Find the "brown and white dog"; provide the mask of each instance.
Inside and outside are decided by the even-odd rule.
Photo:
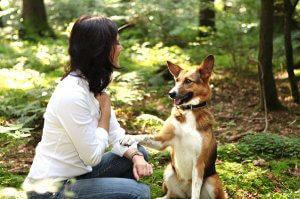
[[[206,198],[219,199],[226,198],[222,188],[221,182],[216,172],[215,165],[217,154],[217,144],[212,129],[214,122],[213,116],[206,106],[206,102],[210,100],[211,96],[211,90],[209,84],[209,80],[212,73],[214,62],[214,57],[210,55],[204,59],[204,60],[197,69],[187,71],[170,62],[167,62],[169,70],[173,76],[176,82],[175,86],[170,90],[169,95],[173,99],[176,106],[172,110],[172,114],[165,122],[161,132],[155,135],[126,135],[120,144],[129,145],[135,142],[160,150],[162,150],[167,147],[171,147],[171,162],[164,171],[164,178],[163,189],[167,192],[163,199],[174,198],[183,198],[202,199]]]

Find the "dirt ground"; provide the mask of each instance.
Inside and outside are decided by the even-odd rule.
[[[259,83],[256,75],[252,75],[241,73],[235,73],[228,71],[223,71],[215,74],[211,82],[213,87],[213,97],[209,105],[214,115],[217,122],[215,128],[215,132],[220,143],[238,141],[239,135],[244,135],[252,131],[263,131],[265,127],[265,119],[264,112],[258,110],[259,100]],[[269,126],[268,131],[286,136],[300,136],[300,105],[293,103],[291,96],[290,97],[289,84],[287,78],[287,74],[283,73],[278,73],[276,76],[276,84],[279,98],[281,102],[287,109],[281,111],[271,112],[268,115]],[[0,165],[12,173],[20,175],[25,175],[30,167],[34,154],[34,143],[37,143],[38,136],[34,137],[24,138],[25,142],[20,141],[19,144],[9,142],[0,142],[0,148],[7,148],[7,150],[0,153]],[[300,82],[298,86],[300,89]]]

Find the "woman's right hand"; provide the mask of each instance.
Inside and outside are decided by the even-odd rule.
[[[108,133],[109,129],[109,124],[111,112],[111,103],[110,98],[108,94],[104,92],[100,93],[102,94],[97,94],[96,97],[97,101],[98,100],[101,112],[101,116],[99,120],[98,126],[103,128],[107,130]]]
[[[98,100],[101,112],[103,112],[108,111],[110,114],[111,106],[111,101],[109,95],[105,92],[100,93],[102,94],[97,94],[96,99]]]

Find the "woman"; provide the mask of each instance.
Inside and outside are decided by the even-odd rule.
[[[150,198],[149,187],[138,182],[141,177],[152,175],[152,167],[147,162],[147,155],[144,149],[136,144],[126,147],[119,144],[126,132],[121,128],[111,107],[111,102],[109,97],[104,91],[110,82],[113,68],[118,68],[118,57],[122,50],[118,37],[118,27],[110,20],[103,17],[90,17],[86,16],[78,19],[72,29],[69,42],[70,68],[56,88],[49,101],[44,117],[44,124],[42,140],[38,145],[31,169],[22,187],[27,191],[28,198],[62,198],[71,196],[77,198],[110,198],[117,199]],[[109,144],[113,145],[111,152],[103,153]]]

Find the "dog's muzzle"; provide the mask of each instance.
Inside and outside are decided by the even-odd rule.
[[[170,98],[174,99],[176,96],[176,92],[174,91],[173,91],[169,92],[169,94]]]
[[[174,102],[176,106],[180,105],[187,102],[192,99],[193,95],[193,93],[191,92],[189,92],[184,95],[183,96],[175,92],[170,92],[169,95],[173,100],[174,98]]]

